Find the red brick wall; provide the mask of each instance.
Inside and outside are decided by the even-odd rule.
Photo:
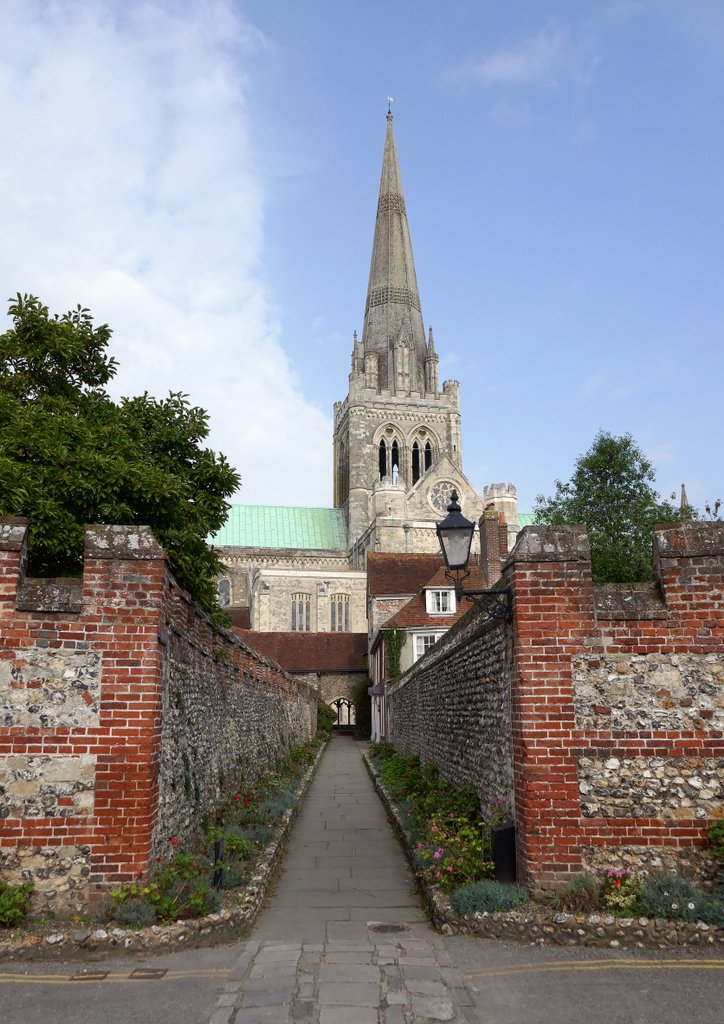
[[[0,719],[0,769],[4,774],[5,793],[0,799],[0,866],[4,878],[36,876],[39,891],[52,891],[48,905],[81,910],[94,893],[148,871],[158,814],[164,671],[169,632],[207,653],[208,672],[221,671],[238,686],[273,688],[280,700],[316,699],[306,684],[297,684],[273,664],[227,634],[216,630],[173,582],[163,552],[148,528],[100,526],[87,529],[82,594],[78,612],[46,610],[57,607],[57,586],[44,604],[42,586],[31,600],[17,601],[25,550],[25,522],[0,519],[0,696],[5,714]]]
[[[619,659],[626,672],[626,658],[657,655],[664,665],[682,655],[722,655],[724,645],[724,523],[693,524],[656,530],[654,538],[654,564],[661,597],[642,602],[631,590],[629,605],[622,590],[612,603],[609,594],[594,595],[586,534],[581,528],[526,528],[506,563],[503,580],[513,593],[514,613],[511,673],[513,760],[519,872],[533,890],[552,890],[589,865],[603,863],[594,848],[604,848],[613,865],[619,852],[642,851],[647,847],[677,852],[685,860],[706,845],[708,818],[687,815],[687,799],[676,808],[656,805],[654,814],[625,817],[582,813],[579,772],[581,759],[640,765],[654,757],[675,765],[722,764],[724,741],[721,729],[709,727],[715,710],[707,706],[666,728],[606,727],[606,706],[594,708],[596,728],[582,726],[577,714],[572,665],[575,657]],[[724,812],[720,797],[713,805],[717,816]],[[713,705],[722,706],[721,687]],[[675,702],[662,696],[662,708]]]

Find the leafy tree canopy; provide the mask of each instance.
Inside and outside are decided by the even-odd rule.
[[[177,579],[205,609],[218,617],[215,580],[222,568],[219,557],[204,540],[223,525],[229,507],[226,500],[239,485],[239,475],[222,456],[202,446],[208,434],[208,415],[177,392],[160,401],[146,394],[114,403],[103,388],[116,373],[117,363],[106,351],[111,334],[108,325],[95,326],[88,310],[80,307],[61,316],[52,316],[35,296],[18,295],[8,308],[14,327],[0,336],[0,515],[25,516],[29,522],[30,572],[43,575],[73,575],[81,570],[85,523],[149,525],[167,553]]]
[[[600,430],[588,452],[577,459],[571,481],[564,483],[557,479],[555,495],[549,498],[538,495],[534,509],[536,522],[549,525],[582,524],[587,528],[590,540],[593,578],[597,581],[637,582],[651,579],[652,530],[655,524],[690,520],[696,516],[691,508],[678,509],[659,495],[653,487],[655,477],[654,468],[628,433],[618,437]]]

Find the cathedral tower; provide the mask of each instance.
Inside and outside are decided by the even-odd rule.
[[[334,505],[345,510],[352,547],[374,529],[375,519],[381,516],[407,530],[404,548],[399,537],[392,549],[416,550],[409,537],[413,521],[426,519],[431,527],[444,511],[444,483],[469,491],[477,506],[482,501],[463,479],[458,382],[446,381],[440,390],[438,380],[438,358],[432,332],[425,333],[393,128],[393,115],[388,114],[362,336],[354,335],[348,397],[334,406]],[[471,518],[476,510],[469,505],[465,513]]]

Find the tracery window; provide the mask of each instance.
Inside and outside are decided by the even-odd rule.
[[[331,597],[331,631],[344,632],[350,632],[350,599],[348,594],[333,594]]]
[[[387,474],[387,449],[384,437],[379,444],[379,477],[381,481]]]
[[[311,594],[307,593],[295,593],[292,595],[291,614],[291,631],[311,631]]]

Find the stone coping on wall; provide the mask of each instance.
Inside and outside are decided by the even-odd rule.
[[[717,947],[724,945],[724,929],[701,922],[686,922],[643,917],[625,918],[603,913],[568,913],[533,901],[514,911],[460,915],[454,911],[447,896],[434,886],[430,886],[424,874],[415,865],[411,838],[387,789],[381,782],[375,766],[363,750],[362,756],[376,790],[386,809],[410,864],[434,926],[443,934],[462,934],[538,945],[581,946],[604,948],[634,947],[659,949],[690,946]]]
[[[92,927],[71,922],[55,922],[42,928],[0,930],[0,960],[15,960],[48,959],[52,957],[99,959],[105,955],[124,953],[158,953],[211,945],[226,941],[234,941],[251,928],[259,912],[271,880],[283,854],[291,828],[327,746],[325,742],[297,787],[295,807],[284,811],[275,836],[262,852],[254,874],[243,888],[240,906],[221,910],[203,917],[139,929],[124,929],[113,925]]]

